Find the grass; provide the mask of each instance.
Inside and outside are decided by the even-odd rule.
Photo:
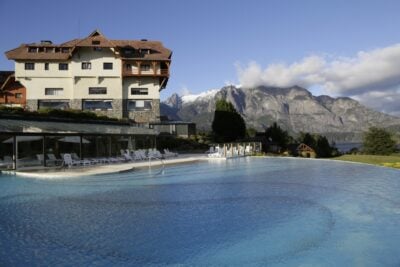
[[[381,166],[390,167],[400,169],[400,155],[398,152],[397,154],[393,154],[389,156],[371,155],[343,155],[332,159],[338,160],[354,162],[366,163]]]

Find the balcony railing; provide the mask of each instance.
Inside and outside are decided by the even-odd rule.
[[[149,70],[143,71],[145,70],[140,71],[137,69],[130,69],[124,68],[122,72],[122,75],[125,76],[169,76],[169,70],[167,69],[158,69],[155,73],[153,70]]]

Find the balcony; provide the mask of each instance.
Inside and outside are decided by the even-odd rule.
[[[169,77],[169,69],[159,69],[155,71],[151,69],[149,70],[139,70],[134,68],[130,69],[128,68],[124,68],[122,71],[122,76],[144,76],[163,77]]]

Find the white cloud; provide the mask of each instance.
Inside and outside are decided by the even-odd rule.
[[[358,52],[354,57],[341,57],[314,55],[308,56],[297,62],[291,64],[279,63],[274,63],[269,65],[264,69],[256,62],[250,62],[246,67],[236,64],[239,82],[245,87],[253,87],[261,85],[281,87],[286,87],[296,85],[308,88],[313,87],[318,87],[322,88],[322,92],[336,96],[348,96],[353,97],[370,106],[393,114],[400,114],[400,105],[396,105],[400,99],[399,95],[400,83],[400,44],[396,44],[388,47],[367,51]]]
[[[179,96],[180,95],[182,96],[189,95],[191,94],[191,91],[185,86],[183,86],[180,90]]]

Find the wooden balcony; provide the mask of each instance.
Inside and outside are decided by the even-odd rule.
[[[156,71],[152,70],[148,70],[144,71],[145,70],[130,69],[124,68],[122,72],[122,76],[138,76],[157,77],[169,77],[169,69],[159,69]]]

